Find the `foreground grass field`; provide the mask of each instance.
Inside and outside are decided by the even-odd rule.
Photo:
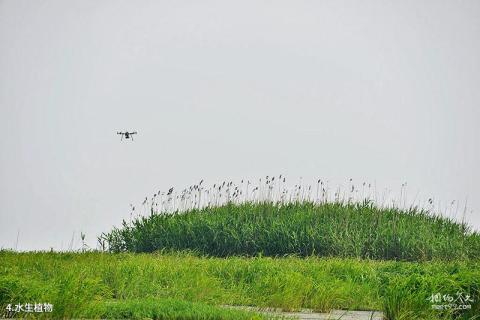
[[[202,254],[223,257],[235,255],[254,256],[260,254],[267,256],[281,256],[285,254],[303,256],[315,255],[390,260],[424,261],[434,259],[450,260],[480,258],[480,234],[470,231],[467,225],[414,208],[407,210],[392,208],[380,208],[367,201],[352,204],[339,202],[328,203],[296,202],[285,204],[276,204],[271,202],[259,203],[228,204],[217,207],[210,207],[178,213],[153,213],[146,217],[139,217],[130,223],[124,222],[122,226],[102,235],[100,241],[114,252],[152,252],[156,250],[193,250]]]
[[[388,319],[471,319],[480,314],[480,260],[408,262],[309,257],[304,258],[236,257],[224,258],[202,257],[186,253],[162,254],[118,254],[94,252],[86,253],[15,253],[8,251],[0,251],[0,305],[4,308],[8,303],[47,302],[54,304],[54,313],[43,315],[55,318],[134,318],[179,319],[254,319],[260,316],[247,313],[223,309],[220,305],[244,305],[278,307],[290,310],[301,308],[311,308],[322,312],[331,309],[383,310]],[[471,309],[460,312],[433,310],[429,297],[438,293],[455,297],[458,292],[471,297]]]

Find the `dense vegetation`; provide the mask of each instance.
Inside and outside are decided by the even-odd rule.
[[[476,232],[471,232],[467,225],[414,208],[406,211],[394,208],[378,208],[368,201],[361,203],[348,203],[334,202],[330,203],[296,202],[287,204],[259,203],[228,204],[217,207],[209,207],[189,210],[181,213],[153,213],[146,217],[138,217],[130,223],[124,221],[123,226],[101,236],[100,241],[113,252],[152,252],[158,250],[192,250],[202,254],[221,257],[236,255],[254,256],[260,254],[267,256],[297,255],[302,256],[318,255],[322,256],[350,257],[391,260],[424,261],[434,259],[450,260],[480,258],[480,235]]]
[[[47,302],[54,304],[53,314],[43,314],[55,318],[112,318],[201,319],[247,319],[258,317],[251,314],[211,306],[230,305],[244,305],[278,307],[290,310],[301,308],[310,308],[320,311],[335,309],[383,310],[388,319],[450,319],[455,315],[467,320],[480,313],[480,261],[447,262],[443,261],[417,262],[384,261],[309,257],[305,258],[287,257],[283,258],[253,257],[207,258],[185,253],[161,254],[59,253],[19,253],[0,251],[0,305],[3,310],[8,303]],[[471,295],[473,302],[470,309],[462,313],[433,310],[428,299],[432,294],[440,293],[454,295],[458,292]]]
[[[403,195],[393,202],[393,207],[375,206],[376,192],[365,182],[360,190],[352,184],[346,192],[335,191],[332,198],[327,184],[318,179],[316,187],[297,185],[291,190],[286,189],[285,177],[260,179],[258,187],[243,179],[240,186],[228,181],[208,188],[199,183],[177,193],[172,187],[166,192],[159,191],[143,201],[143,215],[137,215],[132,204],[132,219],[98,238],[101,251],[78,253],[17,253],[0,250],[0,305],[4,311],[7,304],[46,302],[54,304],[54,313],[44,313],[43,317],[62,318],[244,319],[261,319],[267,316],[225,307],[236,306],[274,307],[290,310],[305,308],[327,313],[331,309],[367,310],[382,310],[386,320],[415,319],[479,319],[480,311],[480,234],[471,230],[466,224],[419,209],[402,210],[395,207],[394,203],[406,203]],[[469,297],[467,309],[434,310],[431,297],[458,296]],[[8,316],[22,316],[26,314],[4,314]]]

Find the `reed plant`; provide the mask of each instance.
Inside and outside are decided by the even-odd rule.
[[[264,201],[258,202],[228,203],[224,205],[190,209],[183,212],[153,212],[147,216],[138,216],[130,222],[123,221],[122,226],[101,235],[99,239],[110,252],[151,252],[161,250],[191,250],[206,255],[222,257],[237,255],[252,256],[258,255],[271,256],[296,255],[304,257],[313,255],[391,260],[422,261],[435,259],[450,260],[480,258],[480,235],[464,223],[415,208],[404,210],[397,208],[381,208],[368,201],[362,203],[346,202],[300,202],[276,203]]]

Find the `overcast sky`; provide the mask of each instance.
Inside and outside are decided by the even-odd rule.
[[[139,204],[145,196],[172,186],[184,187],[203,179],[212,184],[218,181],[283,174],[292,180],[324,178],[339,184],[352,177],[356,182],[371,181],[397,192],[405,181],[411,194],[419,193],[424,200],[434,196],[441,206],[455,200],[468,204],[467,221],[480,229],[480,1],[249,1],[41,1],[2,0],[0,8],[0,246],[6,248],[17,246],[20,250],[45,249],[66,249],[74,233],[86,232],[88,244],[95,246],[97,236],[129,216],[129,203]],[[116,130],[138,130],[135,142],[119,141]]]

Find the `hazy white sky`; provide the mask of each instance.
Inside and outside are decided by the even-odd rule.
[[[248,1],[42,1],[0,0],[0,156],[0,249],[13,247],[19,234],[18,249],[66,249],[74,233],[86,232],[88,244],[94,245],[99,234],[120,223],[129,213],[129,205],[162,188],[187,186],[202,179],[215,184],[218,180],[284,174],[293,180],[323,178],[341,183],[352,177],[356,181],[376,181],[378,185],[397,191],[407,181],[410,194],[420,191],[422,198],[434,197],[444,205],[454,199],[464,202],[468,196],[468,221],[480,229],[480,1]],[[140,131],[133,143],[122,143],[114,132],[128,128]]]

